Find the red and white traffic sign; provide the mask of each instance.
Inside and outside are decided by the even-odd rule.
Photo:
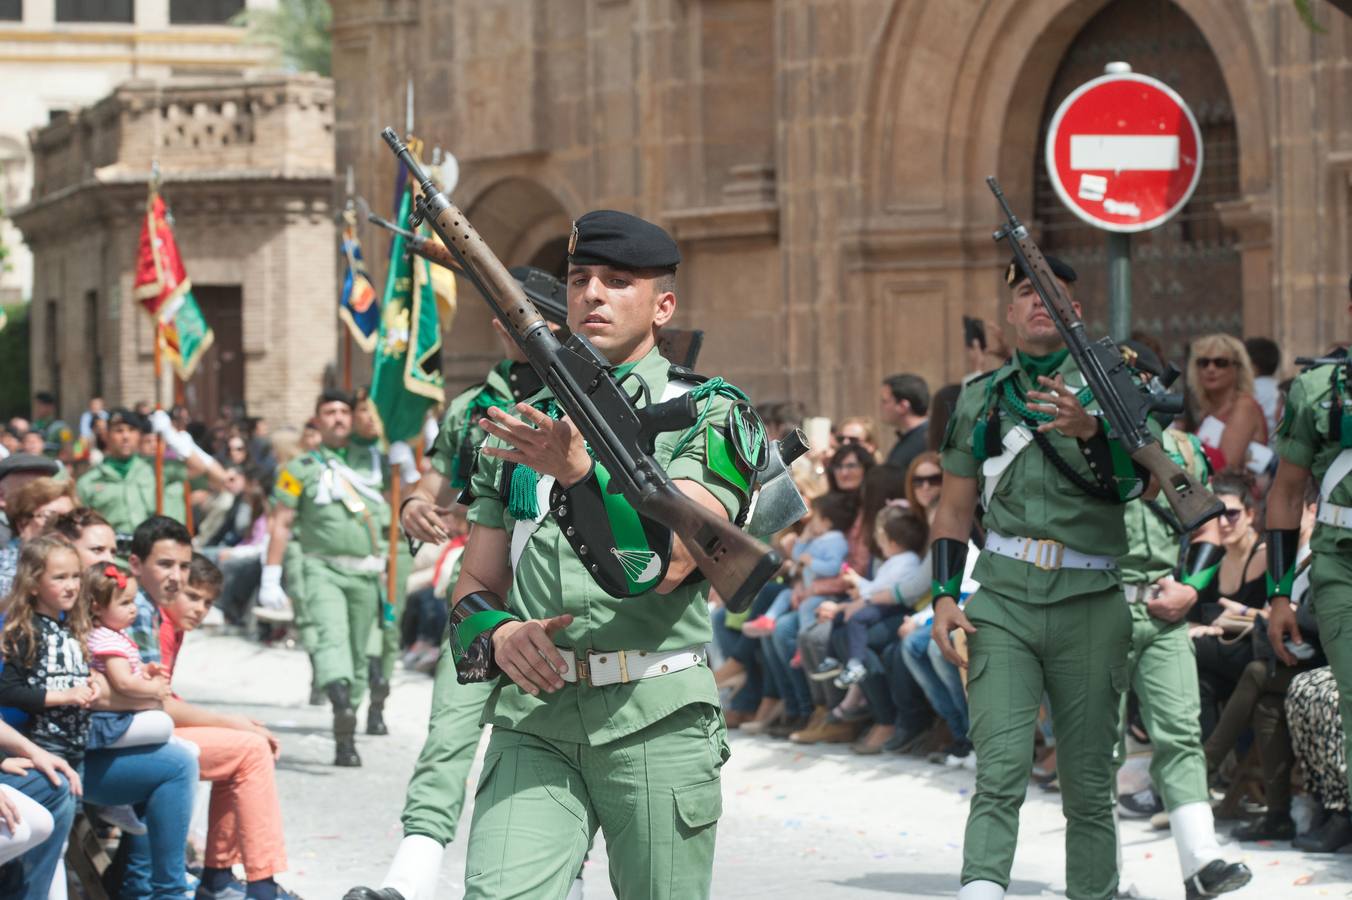
[[[1085,222],[1108,231],[1130,233],[1151,229],[1166,222],[1186,204],[1198,182],[1204,157],[1200,130],[1191,110],[1177,93],[1159,80],[1134,73],[1107,74],[1078,87],[1057,109],[1048,132],[1045,153],[1052,184],[1065,205]]]

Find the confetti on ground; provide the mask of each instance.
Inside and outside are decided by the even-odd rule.
[[[1293,885],[1298,886],[1309,885],[1313,879],[1312,875],[1307,874],[1297,878],[1293,881]]]

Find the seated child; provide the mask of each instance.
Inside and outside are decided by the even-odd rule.
[[[805,628],[815,622],[814,610],[828,597],[813,595],[811,589],[814,579],[840,576],[849,548],[846,532],[851,528],[858,513],[858,501],[854,496],[833,491],[811,500],[811,515],[802,533],[794,542],[791,559],[793,566],[794,586],[783,590],[762,615],[744,625],[744,633],[753,637],[763,636],[773,630],[773,622],[792,608],[799,609],[801,622]]]
[[[852,584],[850,592],[853,598],[836,615],[832,629],[845,629],[848,652],[844,666],[835,658],[824,659],[816,675],[823,679],[834,674],[836,686],[843,689],[862,681],[867,674],[864,663],[869,628],[903,607],[899,585],[920,567],[928,538],[928,527],[924,518],[900,507],[887,506],[877,516],[875,539],[886,558],[872,580],[848,569],[844,575]]]

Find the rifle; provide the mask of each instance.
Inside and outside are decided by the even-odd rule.
[[[1186,531],[1191,531],[1222,512],[1225,506],[1198,480],[1171,459],[1145,424],[1150,415],[1162,406],[1163,397],[1145,393],[1115,342],[1108,336],[1092,342],[1086,335],[1084,324],[1055,280],[1043,255],[1026,228],[1014,215],[995,177],[985,179],[1000,206],[1006,222],[993,236],[995,241],[1008,240],[1018,262],[1029,279],[1098,402],[1115,439],[1121,442],[1133,460],[1157,479],[1172,510]]]
[[[779,554],[722,517],[711,512],[681,492],[651,454],[658,433],[688,428],[697,420],[694,399],[687,395],[638,409],[612,376],[612,366],[582,335],[574,334],[562,345],[523,290],[462,213],[428,177],[392,128],[385,128],[381,136],[422,188],[416,211],[433,228],[513,338],[609,474],[611,490],[617,489],[636,510],[670,529],[680,539],[730,611],[746,610],[763,586],[778,572],[782,561]]]

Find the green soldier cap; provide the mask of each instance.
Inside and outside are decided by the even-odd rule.
[[[1076,272],[1068,263],[1054,256],[1046,255],[1045,259],[1054,276],[1067,284],[1074,283],[1078,277]],[[1010,288],[1015,287],[1027,277],[1017,257],[1011,259],[1006,270],[1005,281]]]
[[[607,265],[632,271],[652,269],[674,270],[680,262],[680,255],[674,239],[661,227],[630,214],[612,210],[599,210],[588,213],[574,221],[569,243],[569,262],[578,265]]]

